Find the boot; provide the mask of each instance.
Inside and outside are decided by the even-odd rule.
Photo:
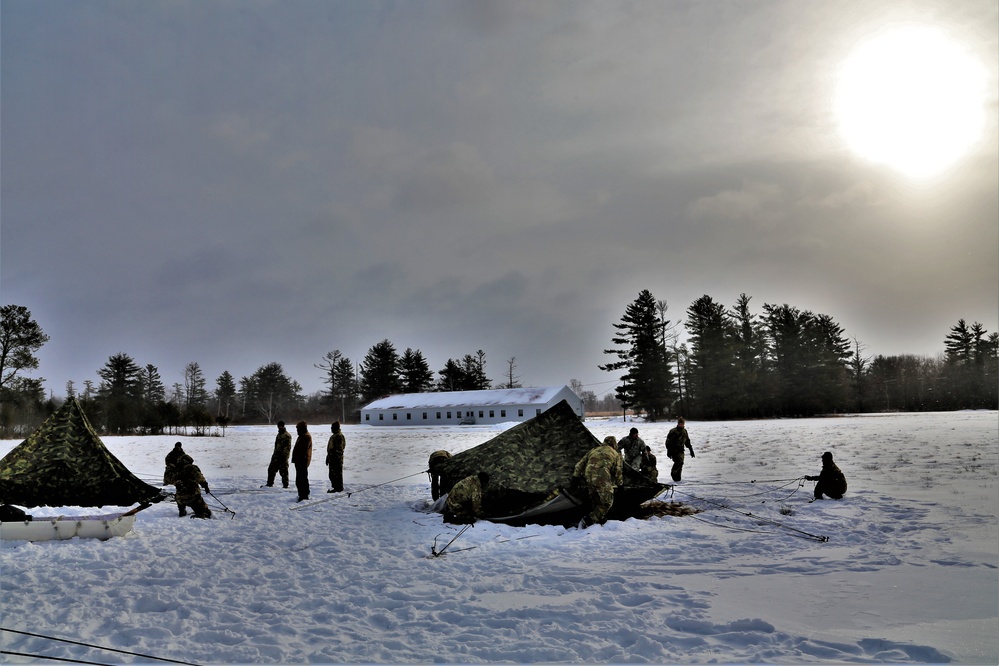
[[[184,507],[180,507],[182,508],[179,508],[179,517],[185,517],[187,514],[186,510]]]

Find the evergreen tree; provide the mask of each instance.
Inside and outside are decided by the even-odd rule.
[[[992,408],[996,405],[995,358],[995,337],[989,337],[988,332],[980,322],[975,322],[969,327],[964,319],[960,319],[945,339],[945,368],[944,377],[945,391],[948,396],[950,404],[955,408]]]
[[[97,393],[104,406],[104,430],[117,435],[133,432],[140,424],[143,402],[143,383],[142,370],[131,357],[121,352],[111,356],[106,364],[97,374],[103,380]]]
[[[216,402],[216,416],[225,419],[226,424],[232,418],[232,407],[237,394],[237,390],[235,380],[232,374],[228,371],[224,371],[216,380],[216,389],[214,394]]]
[[[852,355],[849,343],[845,338],[842,328],[826,315],[816,315],[785,304],[781,306],[764,304],[764,318],[774,372],[777,413],[786,416],[807,416],[842,408],[845,403],[845,389],[849,378],[846,362]]]
[[[692,413],[701,418],[729,418],[740,414],[740,405],[737,400],[736,388],[733,381],[739,369],[736,362],[735,327],[724,307],[705,294],[687,309],[688,316],[686,326],[689,335],[690,347]]]
[[[761,397],[765,392],[766,373],[765,369],[766,349],[766,339],[758,320],[751,312],[749,307],[750,297],[743,293],[739,297],[731,314],[735,328],[734,339],[735,370],[733,380],[733,392],[737,397],[739,413],[743,416],[759,417],[763,415],[763,402]]]
[[[285,375],[283,368],[279,363],[273,362],[259,368],[252,376],[240,378],[240,391],[246,408],[264,417],[267,423],[274,423],[284,413],[296,408],[301,398],[301,386]]]
[[[407,348],[400,359],[400,377],[403,393],[421,393],[430,391],[433,385],[433,373],[421,351]]]
[[[463,357],[462,364],[462,369],[464,370],[467,386],[466,390],[485,390],[491,388],[491,382],[486,375],[485,366],[486,364],[484,351],[478,350],[475,355],[467,354]]]
[[[198,410],[204,410],[208,400],[208,392],[206,388],[206,380],[198,362],[191,362],[185,367],[184,374],[184,397],[185,409],[190,412]]]
[[[662,420],[667,414],[673,397],[672,388],[672,376],[669,369],[667,354],[661,343],[661,330],[666,324],[658,314],[657,302],[649,290],[643,290],[635,301],[628,305],[620,323],[614,324],[619,333],[611,339],[614,344],[625,346],[618,349],[605,350],[605,353],[617,356],[618,361],[597,367],[608,372],[625,371],[620,377],[622,384],[616,389],[616,395],[624,408],[633,408],[643,412],[650,421]]]
[[[358,407],[359,386],[354,365],[350,359],[343,357],[338,361],[334,371],[334,378],[337,389],[337,398],[340,402],[339,409],[341,423],[348,420],[347,415],[351,415],[349,420],[354,420]]]
[[[402,385],[399,374],[400,368],[399,356],[391,342],[386,339],[370,347],[361,365],[360,391],[365,404],[384,396],[400,393],[402,389]]]
[[[147,364],[142,371],[142,381],[143,399],[146,405],[155,405],[165,400],[165,388],[161,378],[157,367],[151,364]]]

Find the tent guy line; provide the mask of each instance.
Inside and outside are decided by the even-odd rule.
[[[108,651],[165,662],[185,665],[186,666],[199,666],[195,663],[160,657],[152,655],[96,645],[87,643],[24,631],[0,627],[0,631],[17,634],[75,645],[96,649]],[[71,661],[75,663],[96,663],[41,655],[16,653],[5,651],[0,651],[0,653],[40,658],[50,660]]]

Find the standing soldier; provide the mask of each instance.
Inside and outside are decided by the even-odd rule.
[[[193,464],[193,458],[189,455],[185,454],[180,457],[179,463],[174,476],[176,489],[176,501],[179,511],[179,517],[187,516],[186,507],[188,506],[192,509],[194,517],[206,519],[211,518],[212,514],[201,495],[200,488],[203,488],[206,493],[210,492],[208,484],[199,467]]]
[[[329,439],[327,449],[326,464],[329,468],[328,472],[331,485],[331,489],[326,492],[330,493],[343,492],[343,458],[345,447],[345,437],[342,432],[339,421],[335,421],[331,426],[332,434]]]
[[[174,485],[175,481],[176,471],[181,458],[186,454],[182,448],[182,442],[176,442],[173,449],[166,455],[165,462],[165,470],[163,480],[163,485]]]
[[[272,487],[276,476],[279,472],[281,477],[284,489],[289,487],[289,457],[291,453],[292,443],[291,435],[286,431],[284,421],[278,421],[277,425],[278,431],[275,441],[274,448],[267,472],[267,480],[266,487]]]
[[[448,494],[444,514],[444,522],[456,524],[465,524],[474,523],[477,518],[483,516],[483,510],[482,506],[484,490],[489,481],[489,475],[485,472],[480,472],[476,475],[469,476],[457,482]]]
[[[573,485],[585,481],[591,504],[591,512],[582,520],[587,527],[595,523],[604,524],[612,506],[616,487],[623,484],[623,462],[614,436],[609,436],[604,439],[603,443],[592,449],[576,464],[573,473]]]
[[[677,426],[670,430],[667,436],[665,444],[667,457],[673,461],[673,465],[671,469],[671,476],[674,482],[680,482],[685,458],[684,446],[688,449],[692,458],[696,457],[692,448],[688,434],[685,428],[685,420],[682,416],[677,418]]]
[[[638,429],[633,427],[630,431],[628,436],[622,438],[618,444],[618,448],[622,453],[623,461],[628,464],[636,470],[640,470],[643,456],[645,452],[646,446],[644,442],[638,435]]]
[[[296,426],[298,435],[292,452],[291,461],[296,471],[296,485],[298,492],[298,502],[309,500],[310,492],[308,473],[308,468],[311,462],[313,448],[311,435],[308,431],[306,421],[300,421]]]
[[[431,482],[431,489],[432,499],[436,501],[440,496],[440,477],[441,479],[440,468],[441,464],[451,457],[449,453],[445,450],[437,450],[430,455],[428,463],[428,472]]]

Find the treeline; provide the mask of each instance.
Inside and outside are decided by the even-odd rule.
[[[937,359],[914,356],[865,356],[862,342],[849,338],[832,317],[786,305],[764,304],[761,312],[754,314],[744,293],[730,309],[705,294],[688,307],[683,325],[688,339],[680,344],[679,323],[665,318],[669,306],[645,290],[627,307],[612,341],[618,347],[604,351],[618,358],[600,369],[621,374],[616,396],[623,405],[656,420],[680,415],[700,419],[791,417],[847,412],[995,409],[999,406],[999,333],[990,333],[978,322],[969,326],[963,319],[953,326],[944,341],[945,353]]]
[[[790,417],[831,413],[999,408],[999,334],[987,332],[981,324],[958,320],[944,340],[945,352],[936,359],[914,355],[865,357],[862,342],[849,338],[831,317],[785,305],[766,304],[755,314],[745,293],[729,309],[705,294],[688,307],[684,322],[667,319],[668,305],[645,290],[626,309],[607,352],[617,359],[599,368],[615,373],[619,384],[613,394],[598,396],[574,379],[569,382],[589,412],[629,409],[656,421],[678,415],[699,419]],[[388,339],[374,344],[359,363],[333,349],[315,364],[326,389],[309,395],[274,361],[237,380],[228,370],[216,377],[212,388],[196,361],[185,366],[182,382],[165,387],[156,365],[141,365],[125,353],[114,354],[96,374],[98,381],[66,382],[66,395],[79,398],[94,426],[103,434],[147,433],[223,434],[228,425],[300,420],[358,422],[360,407],[382,396],[399,393],[493,389],[486,372],[486,354],[482,350],[449,360],[435,373],[420,350],[408,348],[400,354]],[[24,306],[0,306],[0,436],[9,437],[28,433],[59,406],[60,400],[45,397],[42,379],[24,377],[23,372],[39,367],[35,352],[49,340]],[[509,358],[496,388],[519,388],[515,358]],[[687,334],[681,343],[681,325]]]
[[[228,425],[269,423],[300,420],[358,422],[360,407],[375,399],[395,393],[492,389],[493,383],[486,374],[486,353],[481,350],[447,362],[435,375],[421,351],[408,348],[400,355],[390,341],[384,340],[372,346],[362,361],[356,363],[336,349],[326,354],[315,366],[320,372],[327,390],[304,396],[301,385],[287,375],[279,362],[268,363],[238,380],[227,370],[217,377],[212,388],[197,361],[186,365],[182,381],[166,387],[155,364],[141,365],[127,353],[114,354],[96,373],[98,381],[66,382],[66,396],[78,398],[96,430],[110,434],[223,434]],[[16,376],[18,370],[38,367],[33,354],[48,339],[22,306],[5,306],[3,329],[20,333],[0,338],[0,343],[20,353],[0,355],[0,371],[5,359],[19,360],[16,371],[8,362],[5,384],[0,384],[0,436],[24,435],[58,407],[59,400],[46,400],[41,380]],[[515,358],[510,358],[500,388],[519,388]],[[22,308],[17,319],[9,308]]]

